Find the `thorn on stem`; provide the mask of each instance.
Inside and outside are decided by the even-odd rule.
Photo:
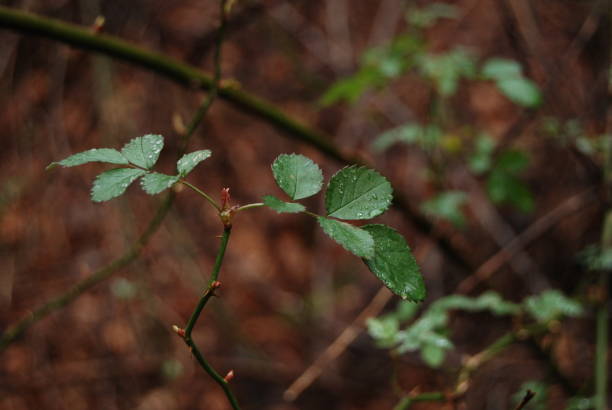
[[[173,325],[172,328],[173,331],[181,337],[184,338],[185,336],[185,330],[181,328],[176,325]]]
[[[215,290],[221,287],[221,282],[219,281],[213,281],[210,286],[211,291],[212,290]]]
[[[228,383],[234,378],[234,374],[235,375],[233,370],[231,370],[225,375],[224,380],[227,384]]]

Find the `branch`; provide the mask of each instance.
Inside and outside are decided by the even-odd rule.
[[[66,43],[76,47],[103,54],[126,61],[166,77],[184,86],[210,90],[214,82],[209,75],[190,65],[182,63],[165,55],[138,47],[111,35],[96,33],[76,25],[0,6],[0,26],[20,32],[51,39]],[[359,157],[344,153],[331,142],[332,138],[324,133],[309,127],[295,120],[270,103],[240,89],[236,83],[232,81],[232,85],[221,86],[218,91],[219,97],[231,103],[243,111],[267,122],[290,137],[313,146],[331,158],[343,163],[367,165],[366,161]],[[394,205],[408,217],[416,228],[422,233],[434,237],[440,249],[455,263],[461,267],[469,269],[471,265],[461,253],[457,251],[449,241],[434,230],[431,222],[421,214],[417,208],[398,195],[394,199]]]
[[[523,398],[520,403],[519,403],[515,409],[516,410],[520,410],[524,409],[527,404],[535,397],[536,393],[530,390],[527,390]]]
[[[598,199],[592,188],[573,196],[566,200],[531,224],[528,228],[517,236],[480,266],[472,275],[464,279],[456,288],[455,293],[463,294],[467,294],[474,290],[476,286],[482,282],[487,280],[510,260],[514,257],[514,255],[550,229],[557,225],[558,221],[582,209],[590,203]]]
[[[325,350],[285,391],[283,395],[284,399],[288,401],[293,401],[319,377],[327,364],[336,360],[341,353],[345,351],[346,347],[352,343],[359,335],[367,318],[377,316],[382,310],[393,294],[383,285],[370,302],[354,320]]]
[[[211,297],[214,296],[214,291],[222,285],[218,281],[218,277],[225,253],[231,232],[231,225],[225,226],[220,245],[211,275],[208,286],[193,312],[184,330],[174,326],[173,328],[177,334],[182,337],[184,341],[200,365],[209,375],[215,382],[217,382],[224,391],[234,410],[240,410],[237,400],[229,388],[229,381],[233,376],[233,371],[230,371],[224,378],[208,363],[199,350],[192,337],[192,331],[203,309]]]

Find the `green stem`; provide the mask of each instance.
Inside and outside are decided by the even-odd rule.
[[[220,245],[209,281],[208,286],[193,312],[185,327],[183,339],[200,365],[213,380],[219,384],[224,391],[229,401],[234,409],[239,410],[239,406],[235,397],[229,388],[228,383],[206,360],[203,356],[192,338],[192,331],[199,318],[202,311],[211,297],[214,296],[214,290],[219,286],[218,279],[220,271],[231,232],[231,226],[225,226]]]
[[[262,203],[253,203],[245,205],[239,207],[234,211],[237,212],[254,208],[262,207],[265,205]]]
[[[219,212],[221,211],[221,206],[211,197],[203,191],[198,188],[192,184],[184,180],[182,180],[178,181],[193,190],[201,196],[207,201]]]

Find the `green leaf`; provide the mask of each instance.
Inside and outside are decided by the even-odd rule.
[[[164,141],[162,135],[148,134],[147,135],[133,139],[122,148],[121,153],[124,157],[128,159],[130,163],[142,168],[149,169],[157,162],[160,153],[164,145]]]
[[[461,208],[467,199],[467,194],[462,191],[446,191],[440,193],[430,200],[424,202],[421,206],[422,209],[425,214],[435,218],[443,219],[449,221],[459,228],[465,225],[465,219]]]
[[[590,397],[584,397],[578,396],[572,398],[568,400],[565,410],[593,410],[595,407],[595,402],[594,398]]]
[[[373,148],[378,151],[383,151],[398,142],[403,142],[408,144],[417,142],[420,136],[423,132],[423,127],[417,124],[407,124],[386,131],[379,135],[373,143]]]
[[[374,256],[364,260],[369,269],[394,293],[405,299],[416,301],[422,301],[426,295],[425,285],[418,266],[404,238],[398,232],[387,226],[378,224],[372,224],[361,227],[362,229],[370,233],[374,240]]]
[[[529,159],[525,153],[517,150],[509,150],[502,153],[497,160],[495,166],[496,169],[499,169],[510,173],[517,174],[525,169],[528,165]]]
[[[179,176],[168,175],[154,172],[144,175],[140,182],[142,189],[147,193],[151,195],[157,194],[173,186],[179,180]]]
[[[329,216],[347,220],[369,219],[379,215],[386,211],[392,202],[392,188],[389,182],[376,171],[364,167],[350,166],[339,171],[331,178],[325,196],[325,206]]]
[[[509,77],[522,77],[522,68],[520,64],[513,60],[501,58],[490,58],[485,64],[482,69],[482,73],[486,78],[494,80],[502,80]]]
[[[70,167],[80,165],[91,162],[99,162],[115,164],[129,164],[128,160],[118,151],[114,149],[102,148],[95,148],[75,154],[74,154],[58,162],[51,163],[46,169],[50,169],[56,166],[60,165],[64,167]]]
[[[279,213],[297,213],[305,211],[306,209],[302,204],[285,202],[271,195],[266,195],[263,199],[264,204]]]
[[[513,175],[504,171],[496,169],[492,171],[487,180],[487,189],[489,196],[494,203],[498,204],[507,203],[513,205],[523,212],[527,213],[532,211],[534,207],[534,199],[530,191],[527,187],[520,179]]]
[[[473,56],[468,50],[460,46],[445,53],[435,55],[429,54],[425,54],[420,58],[419,63],[420,68],[423,74],[432,81],[440,96],[451,96],[456,92],[461,78],[470,78],[474,76],[476,71]]]
[[[272,165],[272,169],[275,180],[281,189],[294,200],[308,197],[313,195],[320,191],[322,185],[323,177],[321,170],[313,161],[303,155],[295,154],[282,154],[276,158]]]
[[[398,319],[386,317],[384,318],[369,318],[366,323],[368,332],[373,339],[375,339],[378,346],[383,348],[387,348],[391,347],[397,343],[397,336],[399,329],[399,324]]]
[[[526,299],[523,303],[527,311],[539,322],[547,322],[565,316],[574,317],[579,316],[584,312],[581,304],[567,297],[557,289],[544,291],[539,295],[532,296]]]
[[[318,221],[324,232],[344,248],[357,256],[363,258],[369,258],[374,256],[374,241],[371,235],[365,230],[344,222],[339,221],[322,217],[317,217]]]
[[[491,156],[492,156],[495,146],[494,140],[490,136],[483,134],[476,139],[473,152],[468,159],[468,164],[472,172],[476,174],[480,174],[484,173],[490,169],[492,160]]]
[[[446,349],[439,346],[435,344],[426,344],[421,347],[421,356],[423,360],[429,367],[436,368],[440,367],[442,364],[446,355]]]
[[[541,95],[538,87],[533,81],[523,75],[521,65],[515,61],[499,58],[492,58],[483,66],[482,73],[484,77],[494,81],[501,92],[509,99],[515,103],[527,107],[537,107],[541,102]]]
[[[91,199],[95,202],[101,202],[106,201],[121,195],[125,192],[128,186],[138,178],[147,172],[143,170],[130,168],[117,168],[102,173],[97,176],[94,182],[91,192]]]
[[[177,170],[180,176],[180,177],[184,177],[188,174],[201,162],[209,158],[213,153],[209,150],[199,150],[183,155],[177,162]]]
[[[407,14],[406,18],[409,23],[419,28],[426,28],[432,26],[439,19],[445,18],[450,19],[458,18],[457,17],[459,13],[457,7],[446,3],[431,3],[424,7],[410,9]]]
[[[522,77],[517,78],[507,78],[497,81],[497,86],[504,95],[513,102],[524,107],[534,108],[540,105],[542,101],[542,98],[538,87],[532,80]]]

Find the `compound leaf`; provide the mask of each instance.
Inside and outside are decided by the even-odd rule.
[[[295,200],[305,198],[313,195],[320,191],[323,179],[322,173],[319,167],[311,160],[303,155],[295,154],[281,154],[276,159],[272,165],[272,169],[275,180],[281,189],[290,197]]]
[[[80,165],[91,162],[99,162],[115,164],[129,164],[128,160],[118,151],[114,149],[104,148],[95,148],[89,150],[74,154],[58,162],[52,162],[46,169],[50,169],[57,166],[70,167]]]
[[[392,188],[390,184],[385,178],[375,171],[364,167],[356,166],[350,166],[339,171],[330,180],[325,196],[325,205],[329,216],[347,220],[369,219],[379,215],[386,211],[391,204],[392,196]]]
[[[180,177],[184,177],[188,174],[201,162],[209,158],[213,153],[209,150],[199,150],[183,155],[177,162],[177,170],[180,176]]]
[[[339,221],[322,217],[317,217],[318,221],[324,232],[344,248],[357,256],[363,258],[369,258],[374,256],[374,241],[371,235],[366,231],[362,229],[344,222]]]
[[[374,256],[363,259],[368,267],[390,290],[404,299],[408,299],[416,302],[421,301],[425,298],[426,292],[424,282],[417,264],[404,238],[398,232],[387,226],[379,224],[372,224],[361,227],[370,234],[374,240]]]
[[[302,204],[285,202],[271,195],[268,195],[263,198],[264,204],[279,213],[297,213],[307,210]]]
[[[161,192],[175,184],[179,179],[179,177],[175,175],[169,175],[158,173],[148,173],[141,179],[140,183],[143,190],[147,193],[151,195],[157,194]]]
[[[133,139],[122,147],[121,154],[131,163],[142,168],[149,169],[157,162],[160,153],[164,145],[164,141],[162,135],[148,134],[147,135]]]
[[[147,172],[143,170],[130,168],[119,168],[103,172],[96,177],[91,192],[91,199],[95,202],[101,202],[106,201],[121,195],[124,193],[128,186],[138,178]]]

